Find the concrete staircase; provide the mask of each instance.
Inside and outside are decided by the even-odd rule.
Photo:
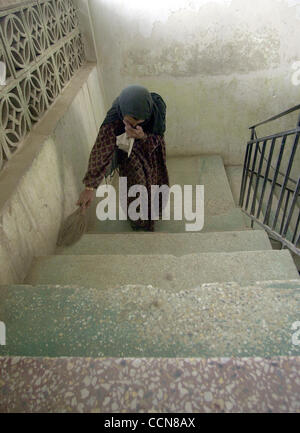
[[[55,255],[36,257],[23,284],[12,286],[2,286],[0,292],[0,318],[7,326],[7,345],[0,347],[0,365],[6,363],[7,357],[29,357],[35,363],[34,357],[69,357],[71,366],[78,357],[103,359],[94,361],[104,365],[112,358],[159,358],[161,368],[165,368],[171,358],[184,358],[192,377],[197,375],[192,358],[247,358],[250,363],[256,363],[257,358],[286,357],[286,367],[280,372],[287,381],[292,372],[288,370],[299,354],[299,347],[291,343],[293,323],[300,320],[300,279],[289,250],[274,251],[264,230],[251,230],[242,212],[236,206],[222,160],[219,156],[169,158],[168,165],[171,184],[205,185],[205,224],[202,233],[185,233],[185,221],[157,221],[154,233],[132,232],[128,222],[100,222],[94,217],[90,222],[89,231],[76,245],[66,248],[58,248]],[[217,362],[214,367],[214,375],[220,376],[219,391],[225,385]],[[130,411],[130,402],[121,401],[115,411]],[[8,387],[14,384],[14,369],[10,363]],[[235,405],[218,404],[219,411],[230,411]],[[84,402],[75,401],[79,412],[87,408]],[[97,406],[101,412],[106,410],[103,399]],[[255,388],[258,377],[254,375],[249,379]],[[181,390],[185,379],[180,382],[180,374],[176,379]],[[174,411],[179,410],[180,390]],[[204,403],[198,410],[211,411]],[[133,374],[139,376],[142,371],[139,366]],[[290,390],[290,398],[294,402],[295,392]],[[276,382],[276,377],[271,375],[268,380]],[[186,409],[194,408],[187,403]],[[158,408],[158,401],[152,408]]]

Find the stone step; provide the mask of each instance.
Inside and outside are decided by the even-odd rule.
[[[242,283],[250,281],[267,280],[294,279],[298,278],[298,273],[289,251],[266,250],[260,251],[221,253],[203,253],[186,255],[179,257],[168,255],[70,255],[46,256],[36,258],[24,282],[26,284],[75,284],[105,287],[117,287],[121,285],[131,284],[154,285],[160,288],[175,292],[205,283],[232,281]]]
[[[221,156],[196,156],[194,157],[177,157],[169,158],[167,163],[170,181],[170,186],[177,184],[182,186],[187,185],[204,185],[204,223],[203,232],[220,231],[245,230],[246,226],[245,220],[241,211],[236,207]],[[93,233],[131,232],[132,230],[127,221],[108,221],[102,222],[97,219],[96,213],[96,209],[99,199],[95,199],[90,210],[90,214],[88,232]],[[170,204],[171,214],[171,221],[160,221],[155,223],[155,230],[159,232],[186,232],[185,221],[174,221],[174,207],[173,196],[171,196]],[[193,203],[195,206],[195,187],[193,193]],[[118,182],[116,178],[114,184],[117,190]]]
[[[299,356],[299,346],[294,344],[293,336],[296,332],[291,328],[299,320],[300,298],[300,279],[292,281],[273,281],[257,282],[251,285],[240,285],[236,283],[208,284],[183,290],[176,293],[150,286],[119,286],[114,289],[104,288],[101,283],[91,287],[80,285],[73,286],[25,285],[0,287],[0,316],[6,327],[6,346],[0,346],[0,356],[39,356],[56,357],[71,356],[94,357],[160,357],[179,358],[244,357],[257,356],[267,358],[274,356]]]
[[[250,229],[247,226],[243,212],[238,208],[234,208],[224,214],[211,216],[205,216],[204,222],[204,226],[201,232],[204,233],[218,232],[231,231],[241,231]],[[156,222],[155,229],[156,232],[184,233],[186,232],[186,225],[191,223],[184,221],[161,221],[163,220]]]
[[[2,387],[5,391],[0,394],[0,406],[3,413],[115,413],[221,413],[300,413],[299,384],[300,357],[284,357],[267,359],[257,358],[214,358],[210,359],[142,358],[133,359],[111,358],[54,358],[4,357],[0,360],[0,370],[6,373],[1,377]],[[23,399],[30,389],[30,398]],[[115,422],[121,422],[128,421],[115,418]],[[130,429],[134,430],[134,424],[131,420]],[[185,425],[189,425],[188,417]]]
[[[271,250],[272,246],[267,235],[264,231],[254,231],[231,232],[193,233],[148,233],[112,234],[86,234],[75,245],[65,248],[59,247],[56,251],[56,255],[87,255],[95,254],[100,255],[123,255],[132,254],[136,255],[165,254],[180,256],[193,253],[214,252],[248,251],[265,250]]]
[[[178,184],[182,186],[187,185],[204,185],[205,189],[205,198],[204,202],[205,206],[205,215],[219,215],[224,214],[236,207],[221,156],[215,155],[211,156],[177,157],[169,158],[167,164],[169,175],[170,185]]]
[[[239,206],[239,202],[241,185],[243,172],[243,167],[244,166],[241,165],[237,166],[225,166],[225,170],[228,180],[232,193],[234,201],[236,206]]]

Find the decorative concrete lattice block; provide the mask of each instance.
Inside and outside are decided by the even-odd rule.
[[[46,98],[48,106],[52,104],[57,96],[59,95],[61,88],[60,89],[58,74],[53,55],[50,55],[40,66],[39,68],[42,82],[44,87],[45,93]]]
[[[0,110],[1,128],[1,147],[0,162],[10,159],[11,155],[17,147],[19,142],[25,137],[29,130],[29,120],[27,116],[27,110],[25,106],[21,90],[19,83],[1,92]]]
[[[30,38],[32,51],[37,59],[46,52],[45,51],[49,48],[49,41],[47,36],[47,30],[45,26],[39,6],[36,4],[30,6],[23,10],[24,20]]]
[[[0,62],[1,62],[5,63],[6,67],[6,84],[13,76],[12,67],[8,58],[3,44],[1,38],[0,41]],[[1,85],[0,87],[0,92],[1,90]]]
[[[0,11],[0,61],[4,62],[7,70],[6,79],[6,85],[0,87],[0,170],[8,159],[9,160],[19,144],[55,100],[75,73],[85,62],[84,48],[80,32],[76,7],[71,0],[42,0],[37,3],[36,1],[29,1],[23,4]]]

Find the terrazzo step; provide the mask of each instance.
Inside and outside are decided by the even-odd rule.
[[[274,356],[299,356],[299,347],[293,344],[293,324],[299,320],[300,296],[300,279],[292,281],[267,281],[243,286],[237,283],[209,284],[174,293],[151,286],[120,286],[114,289],[103,289],[100,284],[93,287],[81,286],[22,285],[0,287],[0,318],[6,325],[6,346],[0,346],[0,356],[47,356],[51,357],[68,356],[97,357],[177,357],[209,358],[214,357],[242,357],[257,356],[266,358]]]
[[[298,379],[300,367],[300,357],[282,357],[273,359],[249,358],[237,359],[233,358],[193,359],[188,358],[178,359],[161,358],[141,359],[104,358],[25,358],[5,357],[0,360],[0,370],[6,372],[2,379],[4,392],[0,392],[0,405],[2,413],[59,413],[63,412],[76,413],[177,413],[299,413],[300,409]],[[23,399],[30,388],[30,398]]]
[[[250,281],[284,279],[298,279],[298,273],[289,251],[266,250],[262,251],[221,253],[203,253],[186,255],[179,257],[168,255],[71,255],[45,256],[36,258],[24,282],[26,284],[75,284],[97,286],[104,288],[115,287],[128,284],[141,284],[146,285],[151,284],[164,289],[175,292],[205,283],[232,281],[242,283]]]
[[[170,254],[178,256],[195,253],[206,252],[221,252],[242,251],[271,250],[272,246],[267,235],[264,231],[243,231],[241,232],[201,233],[179,233],[175,234],[171,233],[142,233],[120,234],[86,234],[75,245],[63,248],[64,247],[58,247],[55,253],[59,255],[79,254],[83,255],[88,254],[108,255],[133,254],[137,255],[158,254]]]
[[[170,186],[175,185],[204,185],[204,225],[203,232],[220,231],[245,230],[246,226],[245,220],[241,211],[236,207],[226,173],[222,159],[219,155],[214,156],[175,157],[167,159],[167,165],[169,174]],[[97,220],[96,213],[96,208],[99,201],[97,198],[93,203],[90,213],[90,223],[88,227],[88,232],[92,233],[99,232],[130,232],[132,231],[127,221],[109,221],[101,222]],[[171,196],[170,204],[171,214],[171,221],[160,221],[155,223],[155,230],[159,232],[186,232],[185,221],[174,221],[174,207],[173,196]],[[114,183],[117,190],[118,183],[118,179]],[[193,192],[193,204],[195,204],[194,196],[195,190]]]

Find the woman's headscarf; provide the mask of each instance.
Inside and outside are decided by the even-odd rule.
[[[118,119],[123,120],[124,116],[128,115],[137,119],[142,119],[145,121],[140,125],[144,130],[145,132],[163,135],[166,128],[165,123],[166,105],[161,96],[155,93],[151,93],[144,87],[137,85],[132,85],[125,88],[121,93],[118,98],[116,98],[104,121],[102,125],[113,122]]]

